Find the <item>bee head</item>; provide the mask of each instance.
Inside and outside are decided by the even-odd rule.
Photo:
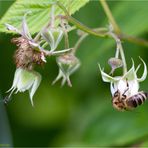
[[[124,102],[119,100],[120,99],[113,99],[112,102],[113,107],[119,111],[123,111],[127,109],[126,108]]]

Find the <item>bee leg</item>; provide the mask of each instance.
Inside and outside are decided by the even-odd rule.
[[[129,90],[129,85],[126,79],[127,84],[127,88],[122,95],[122,100],[125,100],[127,96],[127,95],[124,94]]]
[[[119,90],[118,90],[114,93],[114,97],[116,97],[120,96]]]

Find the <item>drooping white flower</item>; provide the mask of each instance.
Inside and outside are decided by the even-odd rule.
[[[110,88],[112,96],[113,98],[116,92],[117,92],[122,95],[120,96],[118,97],[121,97],[123,95],[126,95],[127,98],[131,97],[137,94],[138,94],[139,86],[139,82],[141,82],[145,80],[147,75],[147,68],[145,62],[140,58],[143,63],[144,67],[144,71],[142,76],[140,77],[142,78],[138,78],[137,76],[137,72],[140,66],[140,65],[135,69],[134,63],[132,59],[133,64],[131,69],[122,76],[117,76],[113,77],[104,72],[101,68],[99,64],[99,67],[101,72],[102,78],[104,82],[109,82],[110,84]],[[114,107],[118,109],[116,106]],[[121,100],[122,102],[122,99]]]
[[[12,87],[7,91],[10,92],[9,98],[10,96],[11,98],[11,96],[15,90],[15,93],[19,92],[23,92],[27,90],[29,90],[29,93],[32,106],[33,106],[33,96],[39,86],[39,85],[41,81],[41,75],[37,72],[33,71],[29,71],[21,68],[17,68],[19,69],[16,69],[13,82]]]

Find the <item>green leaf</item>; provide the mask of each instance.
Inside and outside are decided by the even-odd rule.
[[[20,28],[23,15],[27,12],[29,11],[33,12],[31,14],[27,16],[27,20],[29,28],[31,33],[34,33],[39,32],[42,27],[49,22],[49,17],[51,6],[51,4],[56,0],[39,0],[41,1],[33,0],[18,0],[20,1],[15,1],[12,5],[8,10],[0,21],[0,32],[9,32],[5,29],[7,28],[3,25],[6,23],[10,24],[18,28]],[[60,0],[60,1],[68,10],[70,14],[74,14],[77,11],[88,2],[90,1],[88,0]],[[62,10],[57,6],[56,5],[55,11],[55,15],[64,14]]]

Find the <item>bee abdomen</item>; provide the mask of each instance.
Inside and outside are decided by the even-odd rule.
[[[141,92],[138,93],[130,97],[126,100],[127,106],[129,106],[131,108],[135,108],[139,105],[143,104],[147,99],[148,97],[148,93],[146,92],[141,91]]]

